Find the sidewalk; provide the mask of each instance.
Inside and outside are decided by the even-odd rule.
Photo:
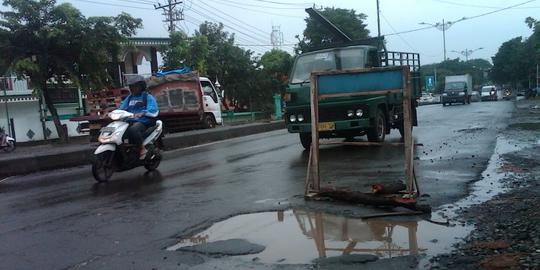
[[[81,138],[64,145],[56,144],[51,144],[28,146],[18,146],[14,152],[10,153],[0,153],[0,177],[6,177],[15,175],[26,174],[46,170],[57,169],[89,164],[93,153],[99,143],[91,143],[87,141],[82,141]],[[196,130],[171,134],[166,134],[164,138],[165,151],[182,148],[218,141],[255,134],[262,133],[285,128],[284,121],[275,121],[264,123],[252,123],[243,125],[219,127],[211,129]]]

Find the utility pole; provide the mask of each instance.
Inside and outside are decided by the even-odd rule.
[[[377,7],[377,18],[378,34],[379,39],[381,35],[380,20],[380,13],[379,0],[376,1]]]
[[[9,112],[8,104],[7,87],[7,82],[6,80],[10,78],[2,78],[1,82],[0,80],[0,85],[2,86],[4,95],[5,109],[7,123],[7,127],[6,134],[12,135],[11,132],[11,126]]]
[[[271,39],[271,43],[273,47],[273,49],[281,49],[281,47],[283,44],[283,34],[280,29],[280,26],[272,26]]]
[[[474,52],[480,50],[484,49],[482,48],[484,47],[480,47],[472,50],[466,49],[463,51],[458,51],[452,50],[452,52],[458,53],[462,55],[466,58],[466,61],[468,61],[469,56]]]
[[[445,40],[446,42],[445,34],[446,30],[444,18],[442,21],[442,26],[443,38],[443,42],[444,56],[444,60],[445,62],[447,58],[446,55],[446,44]]]
[[[456,22],[449,22],[451,21],[446,22],[443,18],[442,23],[438,23],[440,22],[434,24],[423,22],[422,22],[418,24],[425,25],[429,25],[434,27],[443,32],[443,49],[444,57],[443,61],[447,61],[446,40],[445,32]]]
[[[184,3],[181,1],[171,0],[167,0],[167,4],[165,5],[158,4],[158,6],[154,5],[155,10],[156,9],[163,9],[163,12],[164,11],[162,15],[166,16],[166,20],[162,21],[168,23],[168,31],[171,33],[175,32],[176,30],[175,22],[179,21],[184,20],[183,11],[183,9],[179,10],[176,9],[176,5]]]
[[[537,93],[539,89],[540,90],[538,87],[538,84],[540,84],[540,70],[538,68],[540,65],[536,64],[536,91]]]

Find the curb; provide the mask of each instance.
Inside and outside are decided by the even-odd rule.
[[[25,156],[0,160],[0,177],[6,177],[32,173],[47,170],[51,170],[89,164],[93,156],[93,152],[95,148],[90,145],[85,145],[79,149],[55,153],[30,154]],[[277,130],[286,128],[283,120],[278,122],[262,123],[258,123],[220,128],[209,130],[198,130],[185,133],[166,134],[164,138],[165,151],[173,150],[213,142]]]

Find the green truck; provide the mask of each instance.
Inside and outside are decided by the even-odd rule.
[[[394,66],[409,66],[410,72],[409,86],[411,90],[413,127],[417,125],[416,109],[417,101],[421,94],[420,62],[419,53],[392,52],[385,50],[383,38],[374,38],[363,40],[353,41],[319,13],[312,9],[305,10],[314,18],[318,20],[336,35],[341,38],[343,42],[326,47],[307,52],[297,56],[290,74],[288,87],[284,98],[286,106],[285,120],[287,128],[290,133],[298,133],[303,147],[309,149],[311,142],[310,97],[310,75],[312,71],[346,70],[351,69]],[[390,94],[352,97],[329,98],[319,101],[319,122],[320,138],[341,138],[352,139],[357,136],[367,135],[369,142],[383,142],[386,134],[390,133],[391,129],[398,129],[403,137],[403,111],[401,94]]]

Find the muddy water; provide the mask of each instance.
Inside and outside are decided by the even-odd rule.
[[[267,249],[256,255],[239,256],[249,261],[256,260],[267,263],[284,263],[293,264],[310,263],[314,258],[338,256],[344,254],[372,254],[384,258],[388,258],[412,254],[436,254],[449,251],[449,246],[441,243],[452,243],[468,234],[470,230],[462,226],[447,227],[430,223],[426,221],[395,219],[356,219],[319,212],[312,212],[296,209],[291,210],[240,215],[215,224],[208,229],[192,237],[184,239],[177,244],[168,248],[168,250],[176,250],[184,247],[231,239],[243,239],[256,244],[264,245]]]
[[[258,254],[237,256],[248,261],[257,261],[267,263],[301,264],[310,263],[316,258],[337,256],[345,254],[372,254],[382,258],[389,258],[407,255],[425,255],[419,264],[419,268],[429,268],[429,258],[435,255],[450,252],[453,245],[468,235],[474,227],[457,221],[457,209],[470,207],[472,205],[484,202],[504,191],[501,180],[506,172],[501,172],[500,168],[502,164],[501,155],[518,150],[524,146],[514,144],[502,137],[498,137],[495,151],[482,175],[482,179],[472,186],[471,195],[455,203],[442,206],[441,209],[432,214],[432,219],[439,220],[449,218],[451,226],[440,225],[416,218],[389,218],[367,219],[349,218],[321,212],[312,212],[300,209],[239,215],[217,223],[204,231],[184,239],[166,250],[174,251],[184,247],[198,245],[204,246],[220,240],[243,239],[253,243],[265,246],[265,250]]]

